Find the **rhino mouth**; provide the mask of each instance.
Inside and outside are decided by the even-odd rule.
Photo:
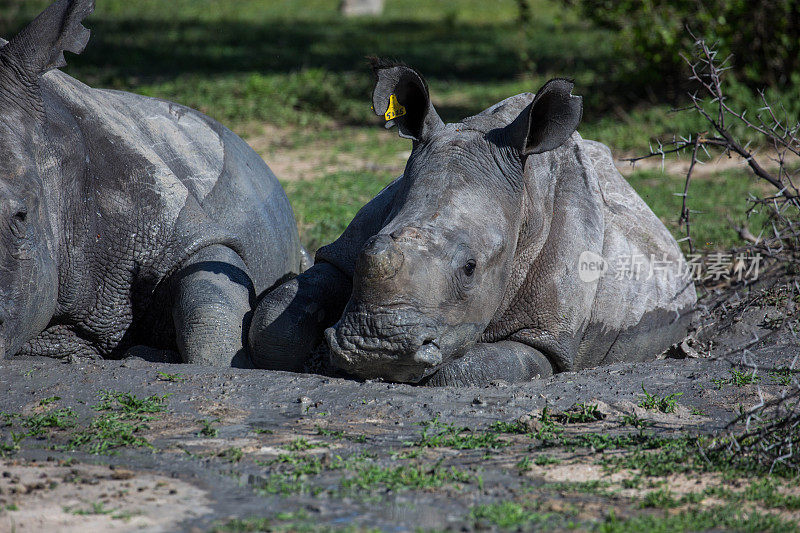
[[[390,381],[416,383],[435,372],[443,362],[443,353],[438,340],[438,327],[431,319],[409,308],[368,312],[364,310],[347,312],[337,324],[325,331],[325,337],[330,350],[331,363],[346,372],[364,379],[380,378]]]

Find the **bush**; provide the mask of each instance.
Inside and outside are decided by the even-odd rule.
[[[734,54],[734,68],[739,79],[752,87],[760,88],[764,86],[783,88],[792,84],[791,74],[800,71],[800,3],[796,0],[773,0],[766,2],[753,2],[741,0],[564,0],[566,4],[576,6],[582,15],[596,24],[617,31],[617,46],[622,55],[629,56],[631,51],[635,52],[638,74],[646,76],[666,76],[668,81],[678,80],[685,66],[680,56],[681,52],[691,49],[694,40],[686,31],[687,27],[696,35],[703,35],[710,44],[715,42],[722,58]]]

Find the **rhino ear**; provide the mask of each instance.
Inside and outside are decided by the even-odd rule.
[[[517,147],[523,155],[537,154],[552,150],[562,145],[572,134],[576,129],[582,117],[582,98],[571,94],[574,85],[572,81],[560,78],[556,78],[549,81],[537,92],[531,104],[525,108],[522,112],[508,127],[508,132],[513,146]]]
[[[10,59],[14,65],[21,69],[23,73],[31,79],[52,69],[66,66],[62,51],[69,51],[76,54],[83,51],[89,39],[90,31],[81,25],[81,21],[94,11],[94,0],[59,0],[51,5],[0,49],[0,53]]]
[[[432,132],[444,125],[431,102],[427,85],[423,77],[412,68],[376,58],[369,58],[376,80],[372,96],[373,108],[377,116],[385,116],[387,129],[396,124],[401,137],[422,141],[428,138]]]

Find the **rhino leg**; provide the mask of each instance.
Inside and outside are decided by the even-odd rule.
[[[254,296],[254,287],[246,266],[240,256],[226,246],[215,245],[200,250],[189,259],[173,279],[174,300],[172,310],[178,350],[183,360],[188,363],[221,366],[250,367],[243,344],[246,325]]]
[[[529,381],[533,379],[548,377],[553,374],[552,365],[541,352],[524,344],[512,341],[502,341],[494,343],[478,343],[460,358],[444,366],[429,378],[425,384],[431,386],[480,386],[501,380],[509,383]]]
[[[255,367],[267,369],[293,371],[302,371],[305,360],[323,340],[324,330],[338,320],[350,296],[352,283],[349,277],[331,264],[319,263],[295,278],[279,286],[264,296],[254,310],[249,333],[250,357]]]

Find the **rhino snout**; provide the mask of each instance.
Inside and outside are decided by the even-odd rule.
[[[403,382],[417,382],[434,371],[443,361],[443,356],[432,330],[424,327],[417,331],[412,328],[399,328],[401,338],[371,337],[356,333],[340,323],[325,330],[325,338],[330,350],[331,364],[347,372],[366,379],[381,378],[392,381]]]

